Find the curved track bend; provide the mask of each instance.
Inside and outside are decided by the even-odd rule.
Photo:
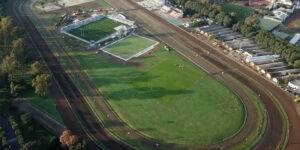
[[[295,150],[300,149],[300,133],[300,123],[300,119],[295,108],[292,96],[282,90],[278,87],[255,72],[240,64],[234,61],[220,52],[220,50],[212,46],[203,39],[196,38],[185,31],[171,24],[149,11],[139,6],[132,0],[105,0],[108,2],[114,7],[125,13],[139,24],[142,24],[144,28],[150,32],[155,37],[177,50],[181,54],[203,68],[208,69],[210,68],[207,66],[214,66],[218,68],[227,75],[231,76],[235,78],[246,85],[258,95],[260,96],[262,101],[265,105],[268,116],[268,122],[266,131],[260,141],[256,146],[256,149],[268,150],[266,149],[274,150],[285,145],[285,141],[287,140],[286,148]],[[196,54],[200,55],[197,57],[194,55]],[[288,120],[285,116],[286,113]]]

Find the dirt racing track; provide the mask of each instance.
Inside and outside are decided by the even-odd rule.
[[[300,133],[300,121],[294,106],[293,98],[273,84],[252,71],[225,56],[216,49],[205,42],[194,37],[182,30],[172,25],[146,10],[140,7],[135,3],[130,0],[107,0],[112,6],[124,12],[150,33],[156,38],[174,48],[181,54],[200,67],[215,76],[216,79],[225,84],[239,95],[243,101],[247,111],[247,116],[246,123],[241,131],[237,134],[221,143],[205,147],[205,149],[214,149],[222,147],[225,149],[229,148],[244,141],[247,137],[257,126],[257,113],[249,95],[244,91],[237,84],[232,81],[232,77],[238,80],[246,85],[260,96],[268,114],[267,128],[262,138],[256,146],[256,149],[269,150],[276,149],[284,144],[287,139],[287,149],[300,149],[300,136],[296,133]],[[26,28],[28,35],[28,40],[39,50],[40,54],[47,64],[52,73],[55,83],[51,91],[60,112],[67,127],[82,138],[89,140],[89,148],[94,149],[104,148],[111,149],[131,149],[131,147],[112,137],[98,122],[96,117],[87,105],[82,94],[72,82],[69,76],[64,70],[55,57],[38,31],[28,17],[24,13],[24,6],[27,0],[15,0],[10,2],[10,13],[18,23],[19,26]],[[117,115],[105,101],[100,93],[84,73],[79,74],[82,83],[88,90],[90,95],[97,100],[99,108],[111,117],[109,119],[113,122],[122,122]],[[122,127],[118,130],[125,133],[130,132],[130,137],[137,140],[141,140],[145,144],[154,149],[155,144],[155,140],[144,136],[144,135],[122,123]],[[80,68],[76,62],[70,57],[66,57],[74,64],[73,69],[78,71]],[[282,106],[289,119],[286,121],[285,114],[279,107]],[[63,50],[61,43],[57,42],[57,45]],[[225,72],[225,74],[220,74],[220,72]],[[101,143],[95,142],[100,140]]]
[[[209,71],[210,67],[214,67],[225,72],[225,74],[233,77],[246,85],[261,97],[262,102],[264,103],[268,114],[268,122],[266,131],[258,144],[257,144],[256,149],[276,149],[284,144],[285,137],[288,141],[286,147],[288,149],[300,149],[300,135],[296,134],[300,132],[300,122],[299,117],[294,106],[293,97],[276,86],[253,71],[238,63],[230,59],[215,48],[210,46],[209,44],[192,36],[186,32],[170,24],[159,17],[139,6],[131,0],[107,0],[112,6],[127,13],[127,15],[136,21],[140,24],[155,37],[165,43],[177,50],[181,54],[208,71]],[[280,111],[280,106],[282,106],[288,118],[288,121],[284,116],[284,112]],[[198,57],[194,56],[199,53]],[[222,77],[226,79],[226,76]]]

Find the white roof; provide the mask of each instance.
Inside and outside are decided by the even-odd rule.
[[[299,33],[295,34],[295,35],[289,42],[292,44],[296,44],[300,39],[300,33]]]
[[[300,80],[298,79],[294,79],[296,80],[293,80],[288,83],[290,87],[296,88],[300,88]]]

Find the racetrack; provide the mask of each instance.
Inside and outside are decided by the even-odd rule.
[[[130,137],[131,139],[135,139],[140,141],[148,147],[155,145],[156,141],[147,137],[144,136],[138,132],[133,129],[126,127],[124,123],[117,119],[111,111],[107,111],[105,107],[106,107],[105,104],[100,104],[104,102],[101,97],[101,92],[100,94],[95,90],[96,88],[89,80],[85,80],[89,77],[84,76],[86,75],[81,73],[77,76],[81,76],[79,80],[83,80],[82,82],[80,81],[83,86],[84,84],[84,89],[90,89],[86,91],[90,94],[87,95],[90,95],[99,103],[98,107],[104,112],[106,113],[103,114],[109,114],[110,118],[109,119],[114,122],[121,122],[118,124],[122,124],[123,127],[120,127],[120,131],[125,133],[130,132]],[[237,92],[239,96],[244,98],[246,103],[247,110],[253,110],[251,111],[247,111],[247,115],[246,126],[244,126],[244,130],[234,137],[238,141],[242,142],[253,130],[258,129],[260,125],[257,121],[257,111],[254,105],[253,106],[253,101],[250,100],[252,95],[248,93],[245,93],[239,85],[232,83],[232,81],[228,81],[228,85],[230,82],[231,86],[230,88]],[[76,65],[77,64],[76,60],[73,60],[72,57],[66,57],[70,62],[69,64],[70,68],[67,68],[74,71],[72,71],[72,75],[78,73],[80,69],[81,68]],[[168,148],[173,145],[171,144],[163,143],[162,144],[160,140],[159,142],[161,149]],[[64,44],[58,41],[56,42],[58,46],[56,49],[63,50]],[[55,33],[49,33],[46,37],[52,39],[58,39],[59,37],[55,38]],[[229,146],[233,144],[237,141],[231,140],[232,142],[227,141],[226,144]],[[212,149],[217,147],[221,147],[222,145],[217,144],[213,145],[215,146],[207,147]],[[61,53],[65,56],[68,56],[67,52],[62,51]],[[48,26],[46,25],[38,25],[41,26]],[[32,14],[28,14],[32,16],[34,15]],[[51,40],[51,43],[53,43],[53,40]],[[221,79],[220,77],[220,81],[223,82]],[[218,74],[215,75],[218,76]],[[41,22],[43,21],[38,21]]]
[[[300,133],[300,122],[299,117],[296,111],[292,96],[278,88],[278,87],[255,72],[227,57],[216,48],[212,47],[202,39],[195,38],[186,32],[170,24],[164,20],[150,12],[138,6],[137,4],[130,0],[107,0],[112,6],[126,13],[130,18],[134,20],[155,37],[177,50],[181,54],[211,73],[218,72],[225,72],[225,75],[220,78],[226,79],[229,76],[233,77],[246,85],[261,97],[262,102],[264,103],[268,114],[268,122],[266,131],[263,137],[256,146],[256,149],[262,149],[264,150],[269,149],[273,150],[281,147],[284,148],[285,144],[285,140],[289,140],[286,146],[287,149],[300,149],[300,136],[296,133]],[[280,110],[281,105],[286,113],[288,120],[286,120],[284,112]],[[194,54],[199,54],[198,57]],[[225,144],[225,149],[227,144]]]
[[[130,10],[125,12],[140,24],[155,37],[171,46],[194,63],[200,67],[211,73],[218,79],[230,87],[242,96],[245,104],[249,108],[247,114],[248,114],[247,123],[243,130],[235,136],[219,144],[211,147],[206,147],[212,149],[221,146],[226,149],[245,140],[244,139],[253,128],[249,123],[255,126],[255,111],[251,111],[251,100],[247,100],[247,93],[242,92],[236,84],[232,82],[231,77],[235,78],[242,82],[258,94],[261,98],[266,107],[268,114],[268,123],[267,130],[259,144],[255,147],[258,149],[276,149],[278,146],[283,145],[285,136],[288,134],[289,140],[287,146],[288,149],[299,149],[299,144],[300,138],[296,133],[300,133],[299,124],[299,119],[292,101],[293,97],[284,92],[273,84],[263,78],[256,73],[237,63],[222,54],[215,48],[211,47],[204,42],[206,40],[200,40],[175,27],[149,12],[126,0],[108,0],[113,6],[122,10]],[[29,32],[32,41],[40,51],[42,55],[45,59],[56,80],[55,86],[52,91],[56,97],[56,101],[65,121],[67,126],[74,131],[86,139],[87,132],[103,142],[104,145],[110,149],[127,149],[128,147],[112,139],[102,128],[97,122],[97,120],[85,103],[83,97],[58,62],[47,46],[47,45],[27,16],[21,15],[23,8],[17,6],[22,6],[24,1],[13,1],[10,8],[14,17],[20,21],[20,25],[26,28]],[[102,100],[101,95],[96,89],[94,85],[88,80],[84,80],[88,77],[82,74],[83,81],[92,95],[101,100],[99,106],[103,110],[112,116],[112,121],[119,118],[114,113],[109,106],[106,106]],[[278,110],[278,102],[280,102],[289,117],[289,133],[284,128],[286,124],[282,112]],[[138,133],[132,135],[150,145],[154,143],[146,141],[149,140]],[[133,129],[125,127],[120,130],[136,132]],[[82,124],[78,123],[78,119],[81,120]],[[224,76],[220,72],[225,72]],[[74,69],[78,70],[76,65]],[[68,100],[66,103],[65,96]],[[199,54],[197,57],[195,54]]]

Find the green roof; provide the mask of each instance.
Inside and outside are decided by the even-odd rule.
[[[270,31],[277,27],[277,26],[281,24],[281,22],[268,18],[260,18],[260,26],[263,30]]]

